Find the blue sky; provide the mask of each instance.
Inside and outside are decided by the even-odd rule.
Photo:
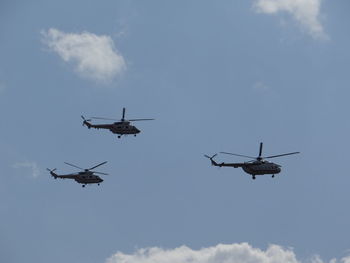
[[[275,255],[292,256],[284,262],[348,262],[350,213],[348,209],[350,176],[348,172],[349,132],[348,112],[350,53],[348,1],[311,0],[191,1],[62,1],[2,1],[0,5],[0,107],[3,125],[0,142],[0,154],[2,166],[0,190],[0,262],[145,262],[134,255],[146,253],[145,258],[154,262],[153,255],[163,256],[161,248],[176,254],[198,253],[197,263],[207,247],[220,254],[219,244],[227,244],[231,262],[236,262],[238,252],[247,255],[238,262],[247,262],[251,255],[263,258],[270,254],[272,263]],[[255,155],[262,140],[267,155],[298,151],[303,154],[275,160],[283,166],[282,173],[273,179],[263,176],[254,181],[240,169],[211,167],[203,155],[224,151]],[[156,118],[151,122],[136,123],[141,132],[138,136],[119,139],[108,131],[89,130],[81,125],[80,115],[119,118],[124,106],[128,118]],[[102,185],[83,188],[74,181],[51,179],[45,168],[56,168],[62,173],[75,172],[64,161],[87,167],[108,160],[98,171],[109,173]],[[244,161],[240,157],[218,156],[219,161]],[[155,248],[154,252],[137,250],[144,248]]]

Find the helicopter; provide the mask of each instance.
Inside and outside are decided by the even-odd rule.
[[[56,178],[66,179],[73,179],[78,183],[82,184],[82,187],[84,187],[88,184],[97,184],[99,185],[104,181],[98,176],[94,174],[108,175],[107,173],[97,172],[92,170],[98,167],[107,163],[107,161],[105,161],[88,169],[84,169],[73,164],[72,164],[65,162],[64,163],[71,166],[83,170],[80,172],[63,175],[59,175],[54,172],[56,168],[51,170],[47,168],[53,178],[58,179]]]
[[[87,126],[90,130],[90,128],[103,129],[109,129],[112,133],[117,134],[119,139],[123,135],[132,135],[136,136],[137,134],[141,132],[141,131],[134,126],[130,124],[130,122],[135,121],[142,121],[155,120],[153,119],[134,119],[126,120],[125,117],[125,108],[123,108],[122,115],[122,119],[119,120],[115,119],[96,117],[92,117],[89,119],[85,119],[85,116],[80,116],[83,120],[83,125]],[[92,124],[90,123],[91,119],[112,120],[116,120],[118,121],[111,124]]]
[[[203,155],[210,159],[213,166],[224,167],[231,167],[238,168],[240,167],[248,174],[252,175],[252,179],[255,180],[257,175],[272,174],[272,179],[277,174],[281,172],[281,165],[271,162],[264,160],[288,155],[298,154],[301,152],[294,152],[276,155],[264,157],[262,155],[263,144],[261,141],[260,146],[259,153],[258,157],[254,157],[237,154],[226,152],[219,152],[225,154],[253,159],[254,160],[246,162],[240,163],[217,163],[214,158],[217,154],[212,155],[214,156]]]

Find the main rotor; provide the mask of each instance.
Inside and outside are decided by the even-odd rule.
[[[259,162],[263,162],[265,158],[266,159],[269,159],[284,156],[296,154],[298,154],[301,152],[294,152],[282,154],[269,156],[262,156],[263,145],[262,141],[260,144],[259,151],[259,155],[256,157],[249,156],[238,154],[227,152],[219,152],[221,153],[236,156],[243,157],[255,160]]]
[[[107,163],[107,161],[103,162],[90,168],[86,169],[80,167],[70,163],[66,162],[63,162],[68,165],[79,169],[85,172],[90,172],[103,175],[109,175],[106,173],[99,172],[95,171],[91,171],[98,167],[103,165]]]
[[[155,120],[153,119],[148,118],[146,119],[125,119],[125,115],[126,111],[125,106],[122,111],[122,118],[120,119],[109,118],[99,117],[91,117],[91,119],[95,119],[110,120],[124,122],[138,121],[142,121]]]

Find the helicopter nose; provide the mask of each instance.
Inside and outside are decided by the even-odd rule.
[[[136,133],[140,133],[140,130],[136,128],[134,129],[136,129]]]
[[[100,180],[98,181],[103,182],[104,180],[100,178]]]

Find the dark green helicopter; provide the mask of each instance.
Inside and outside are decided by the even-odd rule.
[[[252,179],[256,179],[256,175],[272,174],[272,178],[277,174],[281,172],[281,165],[265,160],[268,159],[295,154],[299,154],[301,152],[294,152],[282,154],[263,157],[262,154],[263,144],[261,141],[260,146],[259,153],[258,157],[254,157],[243,155],[226,152],[219,152],[225,154],[253,159],[254,160],[246,162],[240,163],[217,163],[214,158],[217,154],[210,156],[206,155],[204,156],[210,159],[213,166],[224,167],[231,167],[238,168],[240,167],[248,174],[252,175]]]

